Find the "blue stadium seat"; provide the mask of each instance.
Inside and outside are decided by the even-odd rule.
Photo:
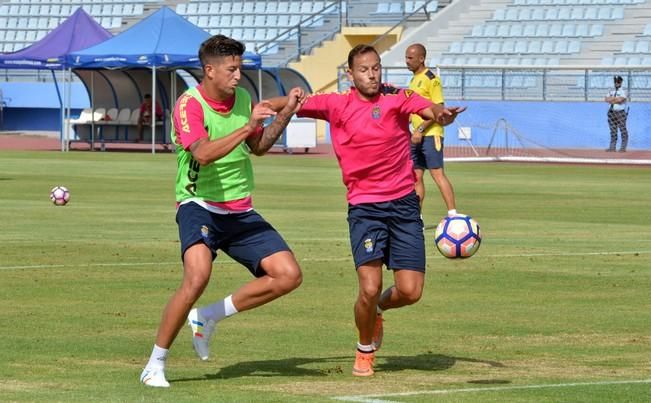
[[[466,41],[464,42],[462,42],[461,51],[460,53],[474,53],[475,51],[475,46],[474,42],[470,42]]]
[[[645,40],[638,40],[635,46],[635,52],[638,53],[649,53],[650,49],[649,42]]]
[[[543,40],[541,46],[541,53],[552,53],[554,49],[554,42],[551,40]]]
[[[558,23],[552,23],[549,27],[549,29],[548,36],[553,37],[558,37],[562,35],[563,24],[562,26],[562,24],[557,22]]]
[[[241,12],[245,14],[253,14],[254,12],[254,3],[249,1],[244,1],[246,2],[242,3],[242,8]]]
[[[535,8],[531,13],[529,17],[530,18],[522,18],[522,20],[545,20],[544,13],[544,9],[540,8]]]
[[[523,32],[523,36],[528,37],[532,37],[536,36],[536,25],[534,24],[526,24],[524,27]]]
[[[635,49],[635,42],[631,40],[627,40],[623,42],[621,50],[624,53],[633,53]]]
[[[265,1],[258,1],[254,3],[254,5],[253,10],[255,14],[261,15],[265,14],[267,11],[267,2]]]
[[[545,23],[541,23],[536,26],[536,36],[539,37],[545,37],[550,36],[549,33],[550,26]]]
[[[528,49],[528,41],[526,40],[519,40],[515,41],[514,53],[520,54],[527,53]]]
[[[562,31],[561,36],[566,37],[572,37],[576,36],[576,26],[577,25],[569,23],[571,24],[564,24],[562,28]]]
[[[641,64],[641,57],[637,56],[629,56],[626,62],[627,65],[632,66],[637,66]]]
[[[603,24],[592,24],[590,28],[589,36],[593,37],[596,36],[603,36],[604,26]]]
[[[561,54],[568,53],[567,49],[568,47],[568,43],[564,40],[560,40],[556,42],[554,46],[554,53]]]
[[[537,40],[533,40],[529,42],[529,47],[528,45],[527,53],[535,53],[533,54],[541,53],[541,41]]]
[[[549,21],[552,21],[560,19],[558,16],[559,12],[559,9],[557,8],[548,8],[546,11],[545,15],[545,19]]]
[[[461,49],[462,47],[461,42],[455,41],[456,42],[452,42],[449,46],[448,52],[451,53],[461,53]]]
[[[485,26],[483,34],[484,37],[495,37],[497,34],[497,25],[493,24],[492,24]]]
[[[505,24],[500,24],[497,28],[497,32],[496,36],[501,37],[508,37],[510,28],[510,24],[509,24],[503,23]]]
[[[651,36],[651,23],[647,23],[645,27],[643,33],[643,35],[647,36]]]
[[[587,9],[586,10],[584,14],[584,20],[595,20],[599,19],[598,15],[598,11],[599,11],[597,7],[591,7]]]

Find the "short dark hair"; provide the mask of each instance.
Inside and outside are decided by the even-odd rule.
[[[623,78],[621,76],[617,75],[616,74],[613,78],[615,83],[621,83],[623,82]]]
[[[202,65],[202,67],[208,64],[208,59],[214,57],[237,56],[242,56],[245,50],[245,46],[240,42],[234,39],[219,34],[210,37],[201,44],[198,55],[200,61]]]
[[[145,94],[144,95],[144,99],[148,99],[152,97],[151,94],[147,93]]]
[[[371,52],[375,53],[379,59],[379,55],[377,51],[372,45],[361,44],[356,46],[349,52],[348,57],[348,68],[352,70],[354,58],[359,55],[365,54]]]

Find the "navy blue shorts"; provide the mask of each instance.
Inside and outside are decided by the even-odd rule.
[[[289,247],[279,233],[255,211],[236,214],[215,214],[192,202],[179,206],[176,216],[176,220],[179,227],[179,234],[181,245],[181,254],[182,260],[186,250],[195,243],[203,242],[210,248],[213,254],[213,261],[217,256],[217,250],[220,249],[233,259],[245,266],[256,277],[263,277],[266,273],[259,267],[261,259],[281,251],[290,251]]]
[[[373,260],[381,259],[388,269],[405,269],[424,272],[426,266],[423,224],[420,214],[419,199],[414,191],[406,196],[396,200],[386,202],[349,205],[348,212],[348,219],[352,252],[356,268]]]
[[[437,136],[423,136],[421,144],[411,144],[411,156],[415,169],[436,169],[443,168],[443,160],[444,138]],[[437,138],[440,139],[440,150],[436,150],[436,143]]]

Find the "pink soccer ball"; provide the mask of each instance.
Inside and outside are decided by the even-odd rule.
[[[477,252],[481,244],[481,235],[480,228],[477,222],[468,215],[461,215],[449,216],[442,219],[438,225],[435,232],[435,243],[440,253],[447,258],[466,258],[470,257]]]
[[[64,206],[69,202],[70,198],[70,192],[66,187],[62,186],[55,186],[50,193],[50,198],[53,203],[58,206]]]

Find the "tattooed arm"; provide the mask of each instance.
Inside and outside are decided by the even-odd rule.
[[[263,155],[273,146],[289,123],[292,116],[299,110],[305,100],[305,93],[301,88],[295,87],[288,93],[286,104],[278,112],[273,122],[264,128],[262,135],[258,136],[252,136],[247,138],[247,144],[253,153],[258,156]],[[260,102],[270,109],[275,109],[268,101]]]

